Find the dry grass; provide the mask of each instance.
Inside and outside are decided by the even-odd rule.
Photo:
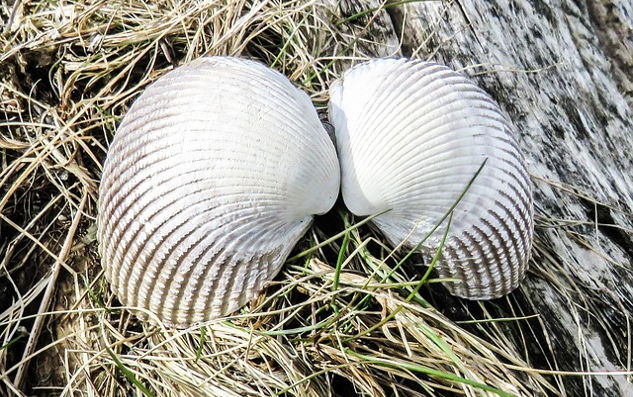
[[[94,235],[97,186],[108,142],[126,109],[147,84],[174,67],[203,55],[219,54],[256,58],[282,71],[321,105],[327,101],[327,86],[351,61],[371,56],[365,50],[375,44],[359,38],[358,30],[349,29],[334,1],[165,1],[153,6],[135,0],[115,1],[79,0],[75,2],[19,2],[0,6],[3,20],[9,21],[0,37],[0,119],[0,162],[0,395],[121,396],[125,395],[184,396],[443,396],[447,395],[492,396],[563,395],[560,377],[547,372],[559,368],[548,342],[548,332],[529,306],[529,297],[521,292],[493,303],[465,303],[426,285],[431,282],[385,247],[365,225],[353,227],[354,220],[341,211],[319,220],[297,250],[297,256],[256,303],[230,319],[179,331],[143,324],[118,305],[101,274]],[[535,262],[547,261],[546,249],[537,245]],[[538,274],[556,283],[556,273]],[[341,230],[347,230],[334,240],[329,238]]]

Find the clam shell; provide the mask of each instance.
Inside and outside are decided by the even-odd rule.
[[[222,316],[238,309],[255,296],[277,274],[296,242],[308,229],[315,214],[324,214],[334,205],[339,190],[340,174],[334,146],[321,124],[309,97],[292,85],[285,76],[259,63],[232,58],[212,57],[200,59],[167,73],[147,88],[130,109],[118,129],[106,159],[99,194],[98,236],[103,267],[113,290],[123,304],[153,312],[166,325],[185,326]]]
[[[372,220],[394,246],[405,241],[405,246],[412,247],[424,240],[420,251],[430,256],[434,254],[440,245],[448,223],[447,212],[455,205],[447,239],[436,267],[441,277],[458,279],[459,283],[445,283],[453,294],[472,299],[487,299],[501,296],[516,288],[525,273],[530,254],[533,230],[533,215],[531,189],[526,165],[511,134],[510,124],[490,97],[469,80],[446,67],[427,62],[402,59],[380,59],[359,65],[349,70],[332,86],[329,108],[331,122],[334,126],[342,176],[342,193],[345,204],[354,215],[365,216],[390,210]],[[436,224],[441,226],[431,233]]]

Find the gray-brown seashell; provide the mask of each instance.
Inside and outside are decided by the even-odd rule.
[[[345,203],[351,212],[362,217],[389,210],[372,221],[395,246],[404,241],[407,247],[412,247],[424,240],[437,224],[441,225],[423,244],[421,251],[431,257],[439,247],[448,222],[446,215],[455,204],[447,240],[436,267],[441,277],[457,279],[461,282],[445,284],[453,294],[472,299],[486,299],[499,297],[515,289],[524,276],[530,255],[533,231],[533,212],[531,188],[525,162],[513,138],[510,125],[492,99],[472,82],[446,67],[432,63],[401,59],[380,59],[361,64],[351,69],[332,87],[329,108],[331,122],[334,126],[342,176],[342,192]]]
[[[108,153],[99,192],[98,240],[106,277],[123,305],[152,311],[165,325],[186,326],[222,316],[238,309],[255,296],[279,271],[294,245],[310,226],[314,214],[323,214],[333,206],[338,194],[340,172],[334,146],[321,124],[309,97],[292,85],[285,76],[261,64],[252,61],[221,57],[200,59],[167,73],[147,88],[132,106],[119,127]]]

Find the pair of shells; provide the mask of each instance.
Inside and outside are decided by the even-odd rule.
[[[525,272],[532,236],[531,194],[525,165],[509,132],[508,124],[490,98],[469,81],[445,67],[421,61],[375,60],[352,68],[331,88],[330,120],[335,129],[338,153],[320,122],[309,97],[279,73],[253,61],[222,57],[200,58],[159,78],[136,100],[120,126],[108,153],[100,189],[98,235],[105,274],[123,304],[152,312],[167,325],[184,326],[222,316],[240,308],[274,278],[298,240],[310,226],[314,214],[325,214],[334,205],[341,185],[345,204],[355,215],[368,215],[388,211],[372,220],[393,245],[403,242],[411,248],[423,240],[422,252],[434,254],[447,227],[446,213],[454,206],[449,232],[437,268],[441,276],[460,280],[447,286],[456,295],[477,299],[499,297],[515,288]]]

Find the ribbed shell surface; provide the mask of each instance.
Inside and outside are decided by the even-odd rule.
[[[366,216],[390,210],[372,220],[394,246],[405,241],[405,246],[412,247],[424,240],[437,224],[441,226],[422,244],[422,252],[432,256],[439,247],[448,222],[447,214],[455,204],[447,240],[436,268],[441,277],[454,278],[461,282],[445,284],[453,294],[472,299],[487,299],[501,296],[516,288],[526,271],[532,243],[533,217],[531,189],[525,163],[511,134],[509,124],[491,98],[473,83],[447,67],[421,61],[383,59],[361,64],[351,69],[332,87],[329,108],[331,122],[334,126],[342,175],[342,193],[345,204],[355,215]]]
[[[259,293],[263,286],[277,274],[295,244],[311,224],[314,214],[323,214],[332,207],[338,195],[340,174],[334,146],[321,124],[309,97],[291,84],[285,76],[256,62],[231,58],[212,57],[200,59],[167,73],[147,88],[132,106],[122,122],[110,147],[104,168],[99,194],[98,236],[105,274],[123,305],[149,310],[167,325],[184,326],[219,317],[238,309]]]

